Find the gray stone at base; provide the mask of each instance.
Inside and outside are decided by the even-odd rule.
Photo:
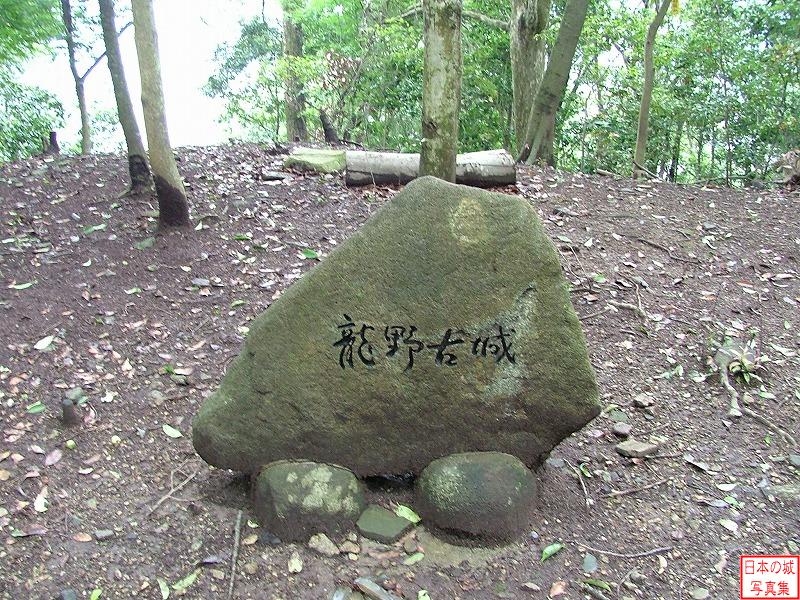
[[[351,529],[364,508],[365,502],[361,484],[349,470],[337,466],[309,461],[280,461],[266,466],[254,480],[254,503],[257,516],[264,527],[286,541],[307,541],[312,534],[321,532],[331,536]]]
[[[387,544],[391,544],[401,537],[405,532],[411,528],[413,524],[405,518],[401,517],[382,507],[374,505],[369,505],[357,521],[357,527],[359,531],[363,536],[376,541]]]
[[[536,483],[533,474],[519,459],[508,454],[496,452],[456,454],[434,461],[422,471],[416,486],[416,507],[424,521],[439,528],[497,540],[508,539],[520,533],[528,524],[536,493]]]

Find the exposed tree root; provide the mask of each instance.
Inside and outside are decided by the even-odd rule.
[[[798,444],[796,440],[793,436],[770,420],[746,406],[742,406],[739,402],[739,395],[737,391],[731,383],[727,368],[720,368],[719,371],[721,381],[730,398],[730,403],[728,413],[728,417],[739,417],[743,415],[747,415],[773,431],[781,438],[791,446],[795,448]]]

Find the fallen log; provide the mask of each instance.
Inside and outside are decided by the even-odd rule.
[[[388,185],[405,184],[419,176],[419,153],[393,153],[362,151],[346,151],[346,170],[345,181],[347,186],[376,185]],[[504,150],[491,150],[457,155],[456,176],[456,183],[478,187],[490,187],[507,185],[516,183],[516,175],[515,162],[512,156]]]

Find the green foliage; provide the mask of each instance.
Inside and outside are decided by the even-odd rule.
[[[668,16],[657,37],[655,51],[656,71],[646,168],[664,177],[685,181],[701,179],[770,179],[770,167],[777,156],[800,144],[800,85],[800,45],[796,34],[800,25],[800,7],[794,2],[763,2],[759,0],[694,0],[686,3],[679,14]],[[573,69],[574,85],[565,99],[559,118],[560,166],[590,171],[600,168],[621,173],[630,173],[641,92],[645,31],[654,13],[629,5],[597,0],[594,13],[587,22]],[[670,175],[673,159],[678,170]]]
[[[226,97],[228,101],[226,119],[248,127],[250,135],[257,138],[284,137],[283,92],[285,78],[292,76],[302,84],[306,106],[305,118],[310,131],[318,137],[322,137],[318,111],[325,110],[341,138],[359,142],[367,147],[417,151],[419,146],[422,74],[422,13],[401,16],[410,3],[390,0],[376,5],[328,0],[307,0],[286,5],[293,21],[303,27],[304,57],[282,57],[280,28],[259,19],[243,24],[240,38],[234,46],[220,48],[217,54],[218,70],[205,87],[207,93]],[[503,146],[509,142],[511,91],[508,36],[505,32],[474,21],[464,20],[464,81],[462,86],[461,141],[463,151]],[[497,0],[475,0],[470,8],[501,18],[508,7]]]
[[[63,121],[63,108],[56,98],[41,88],[19,84],[12,79],[17,73],[0,67],[0,163],[28,157],[41,152],[44,148],[43,140],[47,139],[50,131],[62,125]]]
[[[0,67],[7,67],[13,64],[18,64],[25,59],[41,50],[48,41],[62,32],[58,0],[0,0]]]

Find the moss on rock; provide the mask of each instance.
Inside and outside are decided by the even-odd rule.
[[[285,168],[291,168],[303,171],[311,171],[326,174],[340,172],[344,170],[346,166],[346,156],[344,151],[338,150],[333,150],[309,148],[296,148],[284,161]]]
[[[364,508],[365,503],[362,486],[351,471],[337,466],[306,461],[279,461],[265,467],[254,480],[254,507],[262,526],[286,541],[307,541],[312,534],[320,532],[332,535],[351,529]]]
[[[535,498],[536,485],[533,474],[519,459],[508,454],[497,452],[479,452],[454,454],[434,461],[422,471],[416,486],[416,506],[424,521],[442,529],[493,539],[507,539],[517,534],[527,524]]]

